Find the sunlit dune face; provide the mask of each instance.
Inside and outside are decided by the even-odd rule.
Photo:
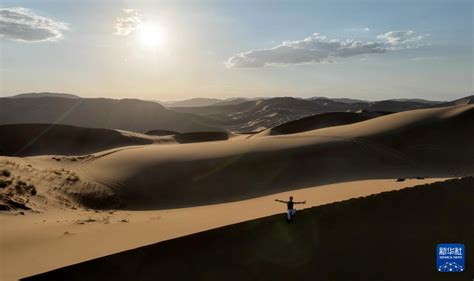
[[[140,43],[144,46],[149,47],[156,47],[161,45],[164,43],[165,37],[164,31],[162,27],[160,25],[152,23],[145,23],[147,24],[142,24],[137,30],[137,38]]]

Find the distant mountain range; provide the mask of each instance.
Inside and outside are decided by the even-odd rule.
[[[62,93],[43,92],[39,92],[37,93],[24,93],[12,96],[9,98],[33,98],[50,97],[69,98],[77,99],[81,97],[72,94]]]
[[[219,126],[224,127],[229,130],[242,132],[257,131],[267,128],[274,127],[287,122],[318,114],[330,112],[356,112],[361,110],[373,112],[389,113],[431,107],[437,106],[444,103],[437,101],[431,101],[413,100],[409,99],[405,100],[387,100],[370,102],[343,98],[334,99],[319,97],[307,99],[288,97],[280,97],[247,101],[238,104],[224,105],[214,105],[199,107],[169,107],[175,111],[193,114],[209,118],[220,121]]]
[[[158,101],[158,103],[168,107],[191,107],[206,106],[213,105],[222,101],[221,99],[207,98],[192,98],[194,99],[190,99],[179,101],[170,101],[164,102]]]
[[[278,98],[277,97],[263,98],[246,98],[241,97],[237,98],[220,99],[212,98],[197,98],[189,99],[178,101],[171,101],[163,102],[159,101],[159,103],[167,107],[195,107],[210,106],[233,105],[240,104],[249,101]],[[311,97],[309,98],[296,98],[304,100],[334,101],[348,104],[361,103],[369,103],[369,101],[357,99],[345,98],[338,98],[316,97]],[[408,102],[415,102],[429,104],[436,104],[444,102],[442,101],[434,101],[422,99],[392,99],[393,101]]]
[[[0,98],[0,125],[10,124],[37,123],[60,124],[94,128],[119,129],[138,132],[145,132],[158,129],[182,132],[207,131],[219,131],[219,128],[208,125],[214,123],[208,118],[170,110],[157,103],[135,99],[124,99],[120,100],[99,98],[75,98],[77,99],[58,97],[38,97],[36,98]]]
[[[368,101],[356,99],[344,98],[336,98],[318,97],[310,97],[312,98],[308,98],[308,100],[330,100],[345,103],[351,104],[354,103],[363,103]]]
[[[0,125],[11,124],[34,123],[62,124],[94,128],[119,129],[138,132],[145,132],[153,130],[167,130],[181,133],[190,132],[218,131],[253,132],[273,127],[306,117],[329,112],[355,112],[362,111],[383,114],[423,108],[448,106],[462,104],[473,104],[474,96],[470,96],[450,102],[431,101],[416,99],[372,101],[364,101],[345,98],[333,98],[315,97],[307,99],[288,97],[257,99],[238,98],[225,100],[202,98],[172,103],[171,105],[183,105],[166,107],[155,102],[133,99],[82,98],[74,95],[50,93],[29,93],[6,98],[0,98]],[[214,103],[206,106],[189,106],[193,104],[205,104]]]
[[[195,98],[191,99],[177,101],[168,101],[164,102],[160,101],[157,102],[167,107],[193,107],[210,106],[233,105],[242,103],[248,101],[260,99],[261,98],[230,98],[226,99],[206,98]]]

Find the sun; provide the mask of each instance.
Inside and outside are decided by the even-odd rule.
[[[156,47],[163,44],[165,39],[165,36],[163,28],[158,24],[156,23],[147,23],[140,25],[137,30],[137,38],[139,42],[143,45],[147,47]]]

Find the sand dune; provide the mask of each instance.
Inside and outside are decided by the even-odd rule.
[[[178,143],[192,143],[199,142],[216,141],[225,140],[229,139],[229,133],[225,132],[195,132],[181,133],[172,131],[162,130],[153,130],[146,133],[147,135],[164,136],[172,136],[174,140]]]
[[[396,113],[350,124],[283,135],[238,136],[230,135],[230,140],[179,144],[175,136],[152,136],[117,130],[119,137],[151,140],[155,144],[120,146],[81,156],[0,157],[0,164],[9,174],[0,173],[0,179],[8,184],[0,190],[0,204],[11,211],[0,217],[1,228],[9,231],[1,232],[0,247],[9,259],[2,263],[2,279],[11,280],[176,237],[278,213],[286,207],[272,201],[276,196],[284,198],[290,195],[308,200],[310,207],[435,181],[439,178],[449,178],[474,174],[474,104]],[[434,214],[431,203],[454,202],[464,203],[472,194],[461,191],[454,195],[443,186],[457,187],[457,183],[433,186],[445,193],[421,193],[399,197],[383,195],[363,208],[366,199],[300,213],[297,218],[303,227],[299,231],[298,224],[291,225],[296,232],[289,233],[281,215],[227,228],[187,237],[156,245],[137,251],[156,258],[149,263],[136,259],[152,277],[163,266],[176,271],[176,261],[183,257],[173,253],[168,264],[159,258],[172,244],[183,251],[182,245],[194,245],[191,257],[218,264],[222,270],[211,276],[202,275],[207,270],[187,266],[189,259],[182,266],[201,279],[220,279],[225,272],[232,272],[232,277],[248,279],[232,271],[251,251],[253,259],[242,265],[254,279],[257,263],[266,269],[291,271],[297,269],[302,280],[307,279],[308,266],[320,261],[320,255],[310,255],[298,241],[304,241],[307,249],[318,249],[333,259],[340,250],[330,250],[308,240],[308,236],[324,234],[328,245],[341,242],[341,249],[354,250],[341,234],[348,235],[350,240],[374,239],[379,249],[383,238],[396,231],[388,222],[417,230],[422,238],[437,230],[435,237],[450,239],[449,233],[430,228],[437,225],[435,221],[418,225],[398,221],[409,217],[421,221],[429,217],[414,206],[421,200],[425,209]],[[66,129],[66,136],[61,139],[63,126],[57,126],[58,135],[41,134],[45,148],[48,141],[62,139],[65,149],[76,146],[89,149],[98,143],[85,128]],[[76,266],[40,277],[53,278],[67,272],[73,278],[90,279],[103,278],[110,260],[106,259],[78,265],[84,274],[97,264],[104,269],[87,276],[76,274]],[[199,248],[204,241],[200,235],[214,239],[209,246],[213,249],[217,246],[224,250],[212,257],[223,259],[230,252],[236,251],[236,260],[232,259],[225,267],[208,255],[210,251]],[[323,263],[328,271],[320,270],[323,280],[349,277],[336,274],[334,268]],[[290,250],[288,258],[299,253],[298,265],[277,254],[290,246],[292,240],[296,251]],[[117,255],[117,262],[130,262],[130,270],[135,270],[134,258],[135,252]],[[30,209],[23,217],[9,199]],[[35,194],[16,188],[21,183],[35,188]],[[203,140],[199,134],[183,134],[191,141]],[[407,232],[396,234],[404,240],[415,239]],[[425,179],[396,182],[395,178],[410,178],[427,177]],[[262,245],[262,255],[255,255],[255,243]],[[43,153],[42,140],[32,146]],[[130,279],[131,272],[122,271],[119,276]],[[256,239],[252,242],[246,231],[255,233]],[[336,222],[332,227],[321,213]],[[321,233],[315,231],[314,224],[323,226]],[[72,130],[77,130],[77,138],[70,139]],[[458,183],[472,185],[472,178]],[[265,244],[263,232],[273,244]],[[233,249],[227,248],[225,241],[232,241]],[[367,238],[356,236],[365,229]],[[275,253],[271,250],[274,245],[282,245]],[[267,236],[275,230],[279,230],[278,236]],[[231,228],[241,239],[226,231]],[[274,255],[278,262],[266,259]],[[336,226],[341,235],[332,232]],[[90,247],[100,241],[100,247]],[[200,257],[193,251],[203,251]],[[24,139],[32,137],[25,132]],[[399,213],[389,213],[396,208]],[[440,220],[442,225],[452,226]]]
[[[474,179],[470,177],[371,196],[313,208],[301,211],[292,224],[287,224],[282,215],[268,217],[195,234],[81,263],[28,278],[22,280],[199,280],[392,280],[448,280],[468,280],[472,278],[474,263],[471,259],[466,259],[465,271],[448,276],[436,271],[434,254],[436,245],[441,242],[464,242],[467,253],[474,252],[474,226],[465,220],[465,215],[474,213],[474,207],[472,203]]]
[[[49,124],[15,124],[13,125],[0,125],[0,155],[15,156],[48,155],[83,155],[123,146],[151,144],[154,141],[149,137],[144,135],[121,132],[115,130],[105,129],[86,128],[73,126]]]
[[[225,132],[201,132],[179,133],[171,131],[161,130],[156,130],[150,131],[145,134],[121,130],[102,129],[81,127],[55,124],[13,124],[11,125],[0,125],[0,134],[3,136],[0,139],[0,155],[9,156],[59,155],[85,155],[121,147],[154,144],[191,143],[226,140],[229,139],[229,134]]]
[[[103,256],[177,237],[275,214],[283,214],[286,206],[273,200],[277,198],[285,199],[292,195],[299,200],[306,199],[307,205],[299,205],[298,209],[306,208],[392,190],[398,190],[420,184],[436,182],[445,179],[416,179],[399,182],[392,179],[385,180],[370,180],[340,183],[297,190],[236,202],[195,207],[149,211],[126,211],[122,210],[103,211],[85,210],[77,206],[77,210],[54,204],[54,192],[46,192],[47,187],[38,185],[39,194],[46,195],[48,210],[40,213],[27,212],[23,217],[16,212],[4,213],[0,218],[0,228],[6,231],[0,232],[0,249],[7,258],[1,261],[0,279],[7,281],[25,277]],[[30,158],[21,160],[21,165],[35,164],[37,162]],[[59,183],[49,181],[49,185],[55,185]]]
[[[261,136],[264,135],[271,135],[292,134],[307,131],[330,127],[350,124],[363,121],[384,115],[382,113],[363,111],[358,112],[335,112],[318,114],[282,124],[267,130],[258,134]]]
[[[174,137],[178,143],[190,143],[201,142],[216,141],[227,140],[229,137],[228,133],[224,132],[193,132],[189,133],[183,133],[175,135]]]
[[[179,134],[178,132],[166,130],[151,130],[145,133],[147,135],[161,136],[165,136]]]
[[[109,187],[128,209],[151,209],[189,206],[239,200],[299,188],[344,181],[383,178],[412,177],[447,177],[474,174],[474,125],[474,105],[463,106],[418,110],[393,114],[349,125],[328,128],[283,136],[272,136],[224,142],[211,142],[181,145],[155,146],[145,146],[122,150],[89,159],[79,166],[78,173],[91,180]]]
[[[416,110],[384,116],[346,126],[335,127],[305,132],[300,135],[308,137],[319,136],[336,136],[344,138],[354,138],[359,139],[383,146],[404,158],[409,159],[414,167],[424,166],[428,170],[435,172],[448,171],[452,173],[469,174],[473,172],[473,162],[474,148],[471,144],[474,140],[474,104],[433,109]]]

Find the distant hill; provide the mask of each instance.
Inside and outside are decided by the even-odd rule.
[[[213,105],[216,106],[233,105],[235,105],[243,103],[248,101],[260,99],[258,98],[251,98],[253,99],[245,98],[231,98],[219,102]]]
[[[426,108],[428,104],[412,101],[404,101],[388,100],[384,100],[380,101],[365,103],[360,103],[352,104],[349,106],[350,111],[359,110],[378,111],[389,112],[398,112],[417,109]]]
[[[344,98],[335,98],[317,97],[310,97],[312,98],[308,98],[308,100],[328,100],[345,103],[349,104],[356,103],[368,103],[368,101],[356,99]]]
[[[48,97],[52,97],[69,98],[76,99],[80,98],[79,96],[71,94],[63,93],[59,93],[43,92],[39,92],[37,93],[25,93],[12,96],[9,98],[35,98]]]
[[[461,105],[474,104],[474,95],[471,95],[469,96],[454,100],[455,101],[446,102],[437,104],[436,107],[440,107],[457,105]]]
[[[412,102],[428,104],[439,104],[444,102],[446,101],[435,101],[423,99],[412,98],[414,99],[393,99],[391,100],[402,102]]]
[[[167,107],[196,107],[211,106],[234,105],[242,103],[247,101],[259,99],[257,98],[231,98],[225,99],[205,98],[195,98],[191,99],[179,101],[158,102]]]
[[[332,100],[339,102],[348,103],[348,104],[359,103],[365,103],[368,101],[355,99],[345,98],[333,98]]]
[[[93,99],[85,98],[74,99],[70,98],[46,97],[36,98],[0,98],[0,125],[30,123],[39,123],[60,124],[94,128],[118,129],[137,132],[146,132],[152,130],[167,130],[183,132],[208,131],[221,131],[221,129],[212,125],[213,121],[205,117],[172,111],[157,103],[133,99],[124,99],[120,100],[100,98]]]
[[[221,102],[224,100],[212,98],[192,98],[194,99],[190,99],[179,101],[160,102],[161,104],[166,106],[169,107],[193,107],[206,106],[213,105],[219,102]]]

